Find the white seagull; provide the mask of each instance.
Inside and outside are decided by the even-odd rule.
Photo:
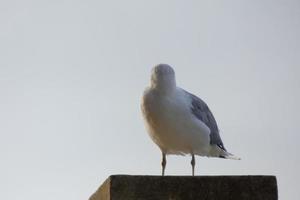
[[[211,157],[216,157],[230,159],[241,159],[226,151],[220,136],[218,127],[215,118],[205,102],[198,97],[176,86],[175,73],[171,66],[164,64],[159,64],[152,69],[151,80],[151,85],[147,87],[143,94],[141,107],[147,130],[152,139],[158,146],[162,153],[162,177],[165,173],[166,161],[166,154],[172,154],[183,155],[190,154],[192,157],[191,163],[192,167],[192,174],[194,177],[195,155]]]

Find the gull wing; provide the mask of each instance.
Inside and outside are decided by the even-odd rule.
[[[203,100],[196,96],[186,91],[185,91],[190,98],[192,103],[191,110],[195,117],[204,123],[210,130],[210,144],[219,146],[220,148],[226,151],[220,136],[219,131],[216,120],[215,119],[212,113],[207,105]]]

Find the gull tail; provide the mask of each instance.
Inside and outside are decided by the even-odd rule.
[[[241,160],[241,158],[234,155],[228,152],[223,150],[221,153],[220,158],[230,159],[235,160]]]

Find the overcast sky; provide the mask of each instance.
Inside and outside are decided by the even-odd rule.
[[[197,157],[196,175],[277,175],[280,199],[291,200],[299,198],[300,160],[299,152],[300,96],[300,2],[296,0],[253,0],[245,1],[235,0],[193,1],[171,0],[167,1],[155,0],[102,1],[96,0],[77,1],[65,0],[0,0],[0,189],[0,199],[11,200],[27,199],[34,200],[64,200],[68,199],[77,200],[87,199],[110,174],[136,174],[161,175],[161,153],[146,133],[140,111],[140,101],[143,90],[149,84],[150,68],[159,63],[167,63],[174,67],[179,86],[201,97],[210,107],[218,123],[225,146],[231,152],[241,157],[241,161]],[[168,156],[167,175],[191,175],[190,157]]]

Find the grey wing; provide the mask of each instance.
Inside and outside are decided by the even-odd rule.
[[[191,97],[192,101],[192,105],[191,110],[193,114],[207,126],[208,126],[211,132],[210,135],[210,144],[214,145],[218,145],[221,148],[226,151],[220,136],[219,131],[216,120],[215,119],[212,113],[206,103],[198,97],[186,91],[185,92]]]

